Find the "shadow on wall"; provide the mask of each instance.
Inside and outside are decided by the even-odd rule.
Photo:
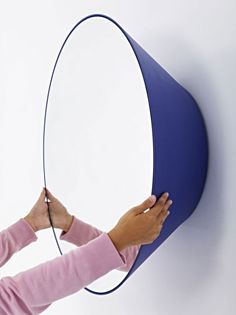
[[[149,283],[157,283],[156,290],[160,291],[160,299],[173,290],[176,299],[180,298],[184,300],[193,295],[195,291],[199,290],[213,277],[218,266],[218,258],[221,254],[221,240],[222,230],[224,223],[224,197],[222,193],[224,185],[224,151],[221,146],[223,127],[223,122],[220,113],[221,104],[217,96],[218,92],[214,86],[203,60],[201,60],[201,56],[184,42],[182,38],[167,38],[166,33],[161,46],[158,42],[158,47],[152,47],[152,56],[158,62],[182,85],[190,92],[197,102],[203,114],[207,128],[209,144],[209,166],[205,188],[201,199],[195,211],[188,220],[171,235],[164,245],[166,250],[160,249],[160,254],[158,257],[158,251],[155,252],[155,262],[156,273],[150,272]],[[161,55],[165,56],[166,49],[169,49],[167,60],[172,60],[174,69],[176,69],[177,76],[165,67],[157,57]],[[151,294],[155,300],[157,291],[149,290],[149,299]]]

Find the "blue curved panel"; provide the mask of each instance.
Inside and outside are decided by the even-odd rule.
[[[55,69],[63,47],[73,31],[83,22],[88,19],[95,17],[101,17],[109,20],[119,28],[129,42],[138,61],[144,80],[148,99],[152,125],[153,147],[153,172],[152,193],[159,197],[163,192],[168,191],[171,198],[174,202],[171,208],[171,213],[164,225],[160,235],[152,244],[148,244],[142,245],[134,263],[132,267],[123,280],[114,289],[104,292],[97,292],[87,288],[84,289],[92,293],[102,295],[110,293],[119,288],[158,247],[192,214],[198,203],[201,197],[206,179],[208,164],[208,141],[206,128],[203,117],[196,102],[187,90],[185,89],[172,77],[113,19],[103,14],[92,14],[82,19],[75,25],[66,38],[58,54],[52,73],[48,91],[45,111],[44,128],[45,133],[46,114],[51,85]],[[45,166],[44,168],[44,185],[46,186]],[[44,155],[43,162],[45,164]]]

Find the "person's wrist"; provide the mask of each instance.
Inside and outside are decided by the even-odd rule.
[[[74,216],[69,214],[68,213],[63,221],[63,223],[61,227],[61,228],[65,233],[68,232],[73,222]]]
[[[107,233],[111,240],[114,245],[119,252],[126,248],[128,245],[124,238],[125,237],[122,237],[121,233],[114,228],[115,229],[113,229]]]
[[[28,214],[28,216],[27,214],[24,218],[29,225],[30,225],[34,232],[37,232],[39,230],[36,225],[32,217]]]

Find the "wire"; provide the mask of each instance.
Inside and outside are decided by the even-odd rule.
[[[56,60],[56,63],[55,63],[51,77],[47,95],[45,111],[44,117],[43,130],[43,167],[44,183],[44,187],[46,196],[46,200],[48,207],[48,213],[50,224],[52,228],[53,234],[58,248],[61,255],[63,255],[62,251],[59,245],[59,244],[55,231],[52,218],[51,215],[50,208],[48,200],[46,181],[45,161],[45,129],[46,125],[47,109],[49,97],[50,89],[52,81],[53,76],[57,62]],[[59,57],[58,55],[57,59],[58,61],[58,57]]]

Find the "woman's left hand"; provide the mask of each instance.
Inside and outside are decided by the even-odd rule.
[[[37,201],[27,216],[24,217],[24,218],[31,226],[35,232],[39,231],[40,230],[48,228],[51,226],[50,223],[48,213],[48,206],[45,200],[46,195],[45,193],[45,189],[43,189]]]

